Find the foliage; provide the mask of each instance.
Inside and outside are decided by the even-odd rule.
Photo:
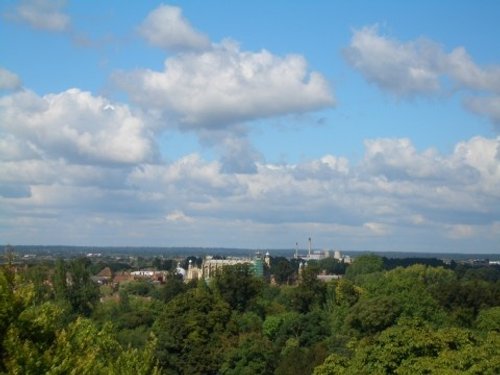
[[[275,354],[271,342],[266,338],[258,334],[241,335],[238,344],[238,345],[226,352],[224,360],[220,368],[220,374],[225,375],[249,375],[260,374],[264,375],[268,374],[270,375],[274,373]]]
[[[347,264],[332,257],[328,257],[323,259],[319,260],[318,264],[319,268],[327,274],[334,274],[341,275],[345,274],[347,268]]]
[[[316,369],[315,374],[319,375],[334,374],[382,374],[397,373],[401,374],[458,373],[497,374],[500,369],[500,336],[493,332],[484,340],[478,337],[468,330],[457,328],[444,328],[436,330],[428,326],[414,325],[397,325],[387,329],[373,339],[363,339],[355,344],[357,348],[353,357],[348,358],[333,354],[320,366]]]
[[[352,264],[346,269],[346,277],[351,280],[356,280],[358,276],[367,274],[375,272],[379,272],[383,270],[383,259],[375,254],[366,254],[356,258]]]
[[[496,307],[487,308],[480,311],[476,320],[475,324],[478,329],[484,331],[494,331],[500,334],[500,306],[494,306]]]
[[[249,265],[247,264],[238,264],[231,266],[225,266],[223,272],[217,273],[213,281],[213,288],[221,297],[225,301],[229,304],[231,308],[240,311],[245,311],[255,300],[261,290],[261,281],[255,277]]]
[[[207,287],[200,286],[176,297],[169,302],[153,327],[153,331],[158,338],[158,344],[156,354],[160,364],[167,373],[192,374],[216,374],[221,363],[222,354],[224,350],[224,341],[225,327],[231,316],[230,306]]]
[[[381,297],[366,298],[361,300],[354,305],[346,317],[345,322],[348,327],[357,331],[359,335],[370,335],[381,331],[393,325],[400,313],[400,307],[395,298],[387,296],[379,296]]]
[[[123,286],[124,291],[125,291],[130,294],[134,295],[143,296],[147,296],[151,294],[154,289],[154,287],[151,281],[149,280],[135,280],[127,283]]]
[[[98,285],[91,279],[90,267],[91,263],[87,258],[78,258],[67,264],[61,259],[57,261],[52,281],[55,297],[59,302],[69,304],[74,313],[89,316],[100,297]]]
[[[187,283],[172,273],[162,286],[146,281],[131,282],[119,288],[98,288],[91,278],[92,271],[104,265],[82,258],[17,267],[11,262],[0,268],[0,373],[27,374],[309,374],[500,374],[500,283],[496,268],[455,265],[449,268],[410,261],[392,263],[405,266],[387,267],[376,255],[364,255],[346,269],[346,277],[326,283],[318,279],[318,272],[330,271],[342,264],[332,260],[311,262],[297,274],[298,262],[273,257],[276,286],[255,278],[248,265],[227,266],[207,284],[205,280]],[[168,266],[162,258],[144,258],[136,258],[140,264],[156,263],[158,267]]]
[[[284,257],[272,257],[270,265],[270,272],[274,277],[275,282],[280,285],[285,284],[291,284],[295,278],[295,273],[296,275],[297,270],[294,266],[291,261]]]

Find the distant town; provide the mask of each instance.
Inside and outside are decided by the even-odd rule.
[[[59,259],[68,260],[76,258],[85,258],[93,265],[94,273],[92,277],[99,285],[108,284],[118,287],[120,283],[135,280],[147,280],[158,283],[163,283],[169,273],[178,275],[186,282],[201,279],[208,280],[224,267],[239,264],[247,264],[257,277],[265,277],[274,283],[275,277],[271,263],[276,264],[286,262],[296,275],[288,275],[289,282],[296,282],[302,269],[313,263],[320,266],[321,272],[317,275],[318,279],[325,281],[341,278],[345,272],[345,268],[357,257],[372,252],[366,251],[344,251],[328,249],[313,249],[310,237],[307,248],[299,248],[298,244],[292,249],[272,249],[268,250],[258,249],[179,247],[103,247],[20,245],[18,246],[4,245],[4,257],[0,259],[0,264],[8,261],[18,265],[32,265],[40,263],[52,263]],[[500,254],[431,253],[376,252],[377,256],[383,257],[387,263],[402,266],[421,263],[434,266],[450,266],[454,264],[473,266],[500,266]]]

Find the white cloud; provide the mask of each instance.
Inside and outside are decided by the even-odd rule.
[[[357,70],[369,81],[392,94],[401,97],[423,96],[442,93],[445,89],[450,90],[462,89],[471,91],[475,93],[487,93],[494,96],[486,97],[482,96],[466,98],[464,105],[468,110],[487,117],[495,124],[500,124],[499,100],[497,95],[500,91],[500,65],[482,66],[477,65],[469,55],[464,47],[458,47],[447,53],[435,42],[423,38],[412,41],[403,42],[380,35],[377,25],[354,31],[350,45],[344,51],[346,59],[351,66]],[[450,87],[445,87],[444,82],[448,82]]]
[[[500,66],[497,65],[483,68],[476,65],[470,56],[469,56],[464,47],[457,47],[447,57],[443,73],[448,74],[455,80],[457,84],[463,87],[476,90],[491,91],[491,92],[500,93]]]
[[[182,129],[221,128],[242,122],[262,118],[316,110],[334,105],[334,100],[326,81],[319,73],[307,71],[306,60],[300,55],[276,56],[265,50],[258,52],[241,51],[237,43],[225,42],[209,50],[199,53],[187,53],[168,58],[165,62],[165,71],[138,70],[133,72],[123,72],[115,74],[115,82],[128,93],[132,101],[145,108],[161,111],[167,115],[175,114]]]
[[[163,71],[140,69],[133,71],[118,71],[112,76],[116,86],[125,91],[132,103],[139,106],[144,112],[156,117],[166,127],[175,127],[180,131],[194,131],[202,144],[213,148],[218,152],[223,171],[227,173],[256,173],[256,163],[262,161],[262,155],[249,143],[248,136],[249,122],[265,118],[310,112],[334,106],[335,100],[327,81],[321,74],[309,70],[303,56],[290,54],[283,57],[274,55],[266,50],[255,52],[242,50],[235,41],[225,40],[218,44],[211,43],[207,37],[195,31],[183,16],[180,8],[163,5],[151,12],[139,28],[142,35],[151,43],[177,52],[165,59]]]
[[[62,0],[23,0],[20,5],[16,7],[13,16],[17,20],[27,23],[34,28],[44,30],[59,32],[68,30],[70,26],[70,17],[61,11],[65,5],[66,1]]]
[[[373,222],[368,222],[363,225],[363,226],[376,236],[385,236],[389,234],[391,230],[389,226],[385,224]]]
[[[0,139],[0,160],[6,161],[19,160],[40,156],[40,154],[35,146],[29,142],[24,141],[17,138],[10,134],[4,134]]]
[[[177,210],[173,211],[166,216],[166,220],[172,222],[183,222],[190,223],[194,221],[194,220],[186,215],[181,211],[180,210]]]
[[[77,89],[72,89],[56,94],[51,94],[40,97],[29,90],[0,98],[0,115],[2,119],[0,129],[14,137],[20,142],[26,142],[26,146],[50,157],[60,157],[83,163],[109,163],[128,164],[151,160],[154,156],[154,145],[141,117],[134,115],[126,105],[116,104],[111,106],[109,101],[102,97],[96,97],[87,92],[83,92]]]
[[[151,12],[143,22],[139,28],[139,33],[151,44],[165,49],[180,50],[193,49],[197,50],[210,48],[210,42],[208,37],[196,31],[182,15],[182,10],[178,7],[166,5],[161,5]]]
[[[457,225],[453,225],[448,227],[448,236],[453,239],[461,239],[468,238],[474,235],[474,229],[472,226],[468,225],[463,225],[459,224]]]
[[[131,166],[119,167],[76,163],[53,156],[35,156],[0,161],[0,203],[7,215],[2,222],[2,234],[9,228],[14,231],[21,218],[45,228],[51,221],[54,235],[61,227],[86,223],[79,231],[109,242],[109,236],[122,239],[121,244],[147,240],[148,244],[162,244],[166,233],[179,243],[187,244],[211,244],[233,246],[261,242],[272,242],[281,247],[287,241],[293,243],[312,234],[320,241],[337,241],[338,247],[393,250],[413,248],[428,240],[455,250],[456,242],[445,242],[460,237],[469,241],[482,239],[484,248],[493,249],[500,238],[492,230],[500,214],[498,203],[500,180],[499,168],[495,152],[500,140],[476,137],[458,144],[450,155],[418,150],[406,139],[389,139],[366,141],[366,155],[359,164],[350,165],[348,160],[331,155],[295,165],[258,163],[255,174],[227,173],[221,162],[205,160],[193,153],[169,164],[141,162]],[[224,237],[227,242],[221,243],[217,236],[223,234],[221,228],[231,228],[231,234]],[[138,236],[133,238],[125,229],[131,225]],[[42,225],[35,220],[45,216],[48,221]],[[118,221],[123,224],[117,226],[109,224]],[[106,218],[97,224],[96,217]]]
[[[0,90],[12,90],[20,88],[21,84],[21,81],[19,77],[14,73],[4,68],[0,67]]]
[[[439,47],[435,43],[422,39],[406,43],[402,43],[379,35],[377,25],[354,31],[350,46],[344,50],[345,57],[350,64],[364,75],[367,80],[396,95],[407,96],[434,93],[440,89],[439,75],[443,61],[445,57]]]
[[[483,116],[488,117],[497,127],[500,131],[500,96],[496,96],[492,97],[470,97],[464,100],[464,106],[471,111]]]
[[[456,145],[452,159],[453,164],[458,168],[464,169],[465,167],[473,168],[480,173],[480,187],[483,192],[488,194],[495,195],[500,198],[500,168],[499,154],[500,146],[500,137],[490,139],[477,136],[467,141],[461,142]]]

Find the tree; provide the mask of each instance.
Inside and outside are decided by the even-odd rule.
[[[56,300],[61,301],[66,301],[68,298],[68,294],[67,273],[68,271],[67,266],[63,259],[58,258],[56,261],[54,272],[52,278],[52,283]]]
[[[154,349],[154,340],[143,350],[130,349],[124,350],[116,340],[112,332],[112,328],[109,324],[98,330],[89,319],[79,318],[58,334],[53,350],[53,356],[50,362],[49,374],[104,374],[157,374],[158,372],[153,355]]]
[[[8,278],[5,273],[3,267],[0,267],[0,338],[6,337],[5,336],[8,328],[12,320],[15,319],[15,299],[14,295],[13,286],[9,282]],[[4,355],[3,339],[0,342],[0,360]],[[3,369],[3,361],[0,361],[0,373]]]
[[[476,320],[475,325],[478,329],[485,331],[495,331],[500,333],[500,306],[494,306],[496,307],[487,308],[480,311]]]
[[[72,307],[73,311],[84,316],[89,316],[100,297],[98,285],[92,280],[89,268],[90,264],[89,260],[85,258],[80,258],[70,262],[69,267],[69,272],[70,282],[67,288],[67,298]]]
[[[453,274],[451,271],[429,267],[422,265],[414,265],[407,268],[403,268],[399,267],[395,269],[381,273],[373,273],[367,274],[357,280],[364,291],[363,295],[367,298],[372,297],[389,297],[393,299],[400,310],[400,316],[411,319],[418,319],[440,325],[446,320],[446,314],[433,294],[437,287],[442,286],[452,280]]]
[[[216,374],[223,359],[222,354],[225,349],[225,327],[231,316],[230,306],[207,287],[201,284],[199,286],[175,297],[166,305],[164,310],[158,318],[153,327],[153,331],[158,339],[156,355],[162,368],[168,373],[183,374]]]
[[[497,374],[500,370],[500,335],[492,333],[485,340],[476,336],[470,331],[458,328],[445,328],[437,329],[424,325],[409,324],[390,327],[374,338],[366,338],[352,344],[355,349],[354,355],[350,358],[333,354],[326,359],[324,363],[315,370],[315,375],[344,374],[442,374],[468,373],[487,374]]]
[[[370,335],[382,331],[395,323],[400,313],[400,308],[398,303],[392,296],[379,296],[381,297],[364,298],[357,302],[352,308],[346,318],[345,322],[348,327],[355,330],[361,335]]]
[[[332,257],[328,257],[320,260],[318,265],[321,270],[324,271],[328,274],[344,274],[346,270],[347,266],[345,263],[338,260]]]
[[[156,268],[158,270],[163,270],[170,271],[174,269],[175,269],[176,264],[174,260],[172,259],[164,259],[159,257],[155,257],[152,262],[152,266]]]
[[[319,267],[312,265],[308,265],[303,268],[299,277],[300,281],[298,286],[292,289],[286,290],[288,294],[288,305],[293,309],[301,313],[306,313],[324,304],[326,296],[326,284],[318,279],[317,276],[319,273]]]
[[[311,374],[315,366],[319,365],[324,361],[327,354],[325,346],[321,343],[319,343],[310,348],[301,346],[295,341],[292,339],[287,342],[287,345],[282,352],[279,364],[275,372],[276,375],[294,375]]]
[[[176,296],[186,291],[188,287],[184,282],[181,275],[169,273],[166,278],[166,282],[160,289],[158,294],[158,298],[163,302],[167,303],[171,300]]]
[[[217,273],[213,281],[212,286],[231,307],[233,309],[241,312],[249,308],[261,291],[262,286],[262,282],[254,276],[253,272],[248,264],[238,264],[224,267],[221,272]]]
[[[374,254],[365,254],[367,255],[362,255],[356,258],[355,259],[352,264],[348,266],[345,273],[347,278],[354,281],[359,276],[371,273],[383,271],[383,258]]]
[[[271,275],[273,275],[275,280],[277,284],[290,284],[294,278],[296,270],[288,259],[283,257],[272,257],[271,260],[271,266],[270,271]]]
[[[252,375],[257,374],[266,375],[270,375],[274,373],[275,354],[271,342],[266,338],[258,334],[254,333],[252,334],[240,336],[239,341],[237,346],[229,350],[225,355],[225,359],[220,368],[220,374],[225,375]]]

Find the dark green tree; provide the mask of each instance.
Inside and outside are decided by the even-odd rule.
[[[239,311],[244,311],[252,305],[262,289],[262,281],[254,276],[253,272],[248,264],[236,264],[236,265],[224,267],[221,272],[217,273],[211,284],[216,292],[230,305],[232,309]]]
[[[276,358],[272,344],[268,339],[258,334],[254,333],[240,336],[238,345],[226,352],[224,361],[221,366],[220,374],[225,375],[255,375],[259,374],[266,375],[270,375],[274,373],[274,369]]]
[[[153,330],[158,339],[156,355],[163,370],[168,374],[217,374],[223,359],[223,354],[226,349],[226,325],[229,321],[231,316],[231,309],[229,305],[204,285],[200,284],[197,288],[188,290],[172,299],[167,305],[153,326]]]
[[[361,336],[374,334],[374,333],[382,331],[395,323],[401,312],[399,304],[396,299],[390,296],[379,296],[381,297],[364,298],[357,302],[352,308],[346,318],[345,322],[348,327],[358,332]]]
[[[347,278],[351,280],[355,281],[359,276],[375,272],[379,272],[383,270],[384,265],[382,257],[378,256],[374,254],[365,254],[367,255],[362,255],[356,258],[352,264],[348,266],[345,273]]]
[[[91,278],[91,274],[89,269],[90,261],[85,258],[79,258],[70,262],[68,269],[70,280],[67,286],[67,298],[74,312],[89,317],[100,296],[98,286]]]
[[[317,265],[309,265],[302,268],[299,277],[299,285],[295,288],[287,290],[287,304],[293,309],[301,313],[306,313],[322,306],[326,300],[326,284],[318,279],[317,277],[320,271]]]
[[[290,284],[295,278],[296,273],[296,269],[288,259],[284,257],[271,257],[271,265],[270,272],[274,279],[277,284]]]

